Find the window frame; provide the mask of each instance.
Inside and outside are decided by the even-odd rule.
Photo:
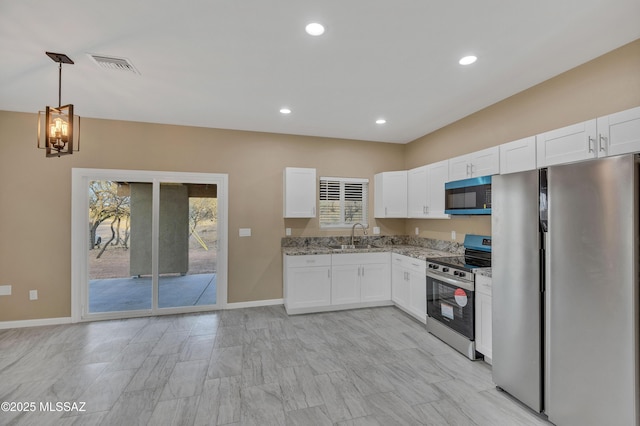
[[[318,188],[319,190],[319,204],[318,211],[319,227],[322,229],[349,229],[356,223],[360,223],[368,228],[369,213],[368,215],[369,193],[369,179],[365,178],[337,177],[326,177],[324,176],[319,178]],[[338,182],[340,186],[339,192],[340,210],[340,223],[327,223],[322,221],[322,201],[329,201],[322,199],[322,188],[324,182]],[[358,222],[345,222],[345,192],[345,186],[348,184],[363,184],[363,189],[361,194],[362,200],[362,219]]]

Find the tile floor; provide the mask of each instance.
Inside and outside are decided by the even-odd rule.
[[[425,331],[424,327],[393,307],[293,316],[287,316],[282,306],[275,306],[195,314],[142,318],[0,331],[0,402],[35,403],[35,412],[0,412],[0,424],[5,425],[343,425],[549,425],[495,389],[489,366],[482,362],[471,362]],[[56,402],[84,403],[84,412],[57,410]]]

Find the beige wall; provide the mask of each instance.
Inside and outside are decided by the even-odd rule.
[[[406,146],[404,166],[408,169],[508,142],[640,105],[640,39],[484,109],[437,131],[416,140]],[[449,240],[453,229],[457,234],[457,241],[462,242],[465,233],[491,234],[490,217],[466,217],[452,220],[406,220],[406,232],[413,235],[416,226],[420,228],[420,236]]]
[[[415,167],[613,112],[640,105],[640,40],[633,43],[494,105],[407,145],[388,144],[104,120],[83,118],[81,151],[71,156],[47,159],[35,146],[36,114],[0,112],[0,285],[13,285],[13,296],[0,296],[0,321],[63,317],[70,317],[71,270],[70,241],[71,168],[75,167],[229,173],[229,302],[282,298],[280,241],[286,227],[292,227],[294,236],[322,235],[317,220],[282,219],[282,172],[285,166],[316,167],[319,176],[373,177],[376,172]],[[449,220],[370,220],[371,226],[380,226],[384,235],[412,233],[419,226],[421,236],[449,239],[451,230],[456,230],[460,242],[465,233],[490,233],[490,221],[487,216]],[[239,239],[237,230],[242,227],[252,227],[252,237]],[[39,290],[39,301],[28,301],[28,291]],[[371,196],[369,212],[373,217],[373,200]]]
[[[403,168],[403,145],[305,137],[92,119],[82,119],[81,152],[59,158],[44,158],[44,151],[35,148],[36,115],[32,114],[0,112],[0,227],[0,285],[13,285],[13,296],[0,296],[0,321],[70,316],[71,271],[70,240],[71,171],[72,167],[225,173],[229,173],[229,302],[236,302],[282,298],[282,281],[280,240],[285,234],[285,225],[292,228],[294,235],[319,235],[317,220],[284,220],[282,216],[282,173],[285,166],[316,167],[319,175],[365,177],[372,181],[375,173],[392,168]],[[404,220],[380,224],[385,234],[400,234],[404,232]],[[242,227],[252,227],[252,238],[239,238],[237,230]],[[28,293],[32,289],[39,290],[39,301],[28,301]],[[372,216],[373,203],[371,199],[370,210]]]

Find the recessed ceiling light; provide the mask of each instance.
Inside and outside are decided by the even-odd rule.
[[[385,124],[386,122],[386,120],[381,118],[376,120],[376,124]]]
[[[471,55],[463,57],[459,60],[459,64],[462,65],[469,65],[475,63],[478,57]]]
[[[315,23],[310,23],[305,27],[305,31],[310,35],[315,36],[319,36],[323,34],[325,30],[324,26],[322,24],[313,22]]]
[[[289,114],[291,113],[291,109],[284,107],[280,109],[280,113],[284,114],[287,115],[285,114]]]

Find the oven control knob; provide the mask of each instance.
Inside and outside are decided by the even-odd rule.
[[[435,270],[439,269],[439,265],[434,264],[430,265],[433,267],[431,268]]]
[[[449,268],[447,267],[443,267],[442,272],[448,272],[449,270]]]
[[[466,273],[464,272],[459,272],[458,276],[461,277],[465,277],[466,275]]]

